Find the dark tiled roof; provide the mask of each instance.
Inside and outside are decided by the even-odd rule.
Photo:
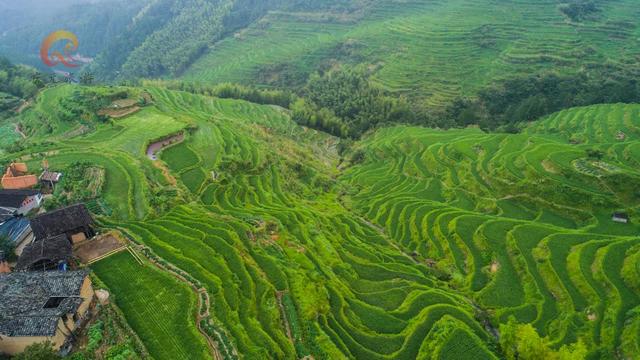
[[[39,193],[39,191],[31,190],[0,190],[0,207],[19,208],[27,197],[33,196]]]
[[[31,220],[31,227],[34,233],[36,240],[44,239],[57,236],[76,229],[93,224],[93,220],[89,212],[83,204],[77,204],[39,215]]]
[[[41,270],[32,267],[36,264],[43,261],[48,264],[57,265],[60,261],[67,262],[72,256],[72,245],[64,234],[52,238],[36,241],[26,246],[18,260],[16,267],[17,270]]]
[[[71,272],[18,272],[0,275],[0,334],[8,336],[51,336],[55,335],[58,322],[63,315],[75,313],[84,300],[80,296],[82,285],[89,272],[83,270]],[[45,308],[44,306],[51,297],[60,297],[64,298],[57,307]]]

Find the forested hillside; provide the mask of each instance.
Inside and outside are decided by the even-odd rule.
[[[51,1],[46,0],[34,0],[0,4],[0,13],[3,19],[0,23],[0,54],[9,58],[12,62],[26,64],[39,68],[44,71],[49,70],[43,65],[39,56],[39,50],[42,42],[49,33],[61,29],[71,31],[77,35],[80,43],[79,54],[88,58],[93,58],[105,49],[105,44],[109,43],[130,25],[136,15],[149,0],[102,0],[98,1],[82,0]]]
[[[582,0],[541,2],[465,0],[442,1],[354,0],[313,1],[299,0],[185,0],[138,0],[132,1],[104,0],[72,6],[57,6],[53,16],[41,23],[15,24],[15,16],[0,40],[0,51],[22,62],[38,63],[35,50],[45,32],[57,22],[77,33],[81,42],[80,53],[96,59],[85,69],[101,80],[132,83],[141,78],[179,78],[197,86],[232,83],[284,90],[305,98],[306,103],[296,105],[302,123],[317,127],[337,135],[356,137],[380,123],[397,122],[396,117],[387,115],[362,125],[356,110],[345,116],[343,111],[306,96],[316,80],[339,70],[356,74],[388,100],[375,101],[377,107],[387,107],[390,100],[404,104],[397,111],[410,109],[411,119],[405,121],[429,126],[448,127],[479,124],[486,129],[514,129],[513,123],[530,120],[569,107],[611,102],[633,102],[640,98],[637,82],[640,47],[639,9],[632,0]]]

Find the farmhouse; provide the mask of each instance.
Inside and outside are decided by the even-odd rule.
[[[87,208],[81,203],[42,214],[35,217],[30,222],[36,241],[39,241],[61,235],[65,235],[67,239],[70,243],[74,244],[93,237],[95,233],[92,227],[93,220]]]
[[[0,274],[0,353],[12,355],[22,352],[29,345],[46,341],[51,341],[56,350],[63,348],[73,331],[80,327],[94,297],[94,293],[88,272],[83,270],[70,272],[24,272],[4,274]]]
[[[43,196],[39,191],[26,189],[22,190],[16,189],[11,190],[0,190],[0,208],[10,209],[14,209],[17,214],[24,215],[33,209],[39,208],[43,201]]]
[[[2,178],[1,182],[3,189],[25,189],[30,188],[34,186],[39,182],[36,176],[28,174],[28,168],[26,164],[22,163],[11,163],[7,168],[5,173]]]
[[[625,223],[629,223],[630,219],[628,214],[620,212],[618,212],[613,214],[612,219],[615,222],[627,224]]]
[[[40,271],[63,270],[67,269],[69,260],[72,258],[72,247],[65,234],[63,234],[58,236],[38,241],[33,242],[25,247],[19,258],[16,266],[16,270],[23,271]]]
[[[54,189],[56,184],[60,181],[62,177],[62,173],[56,172],[52,172],[48,170],[44,170],[42,174],[40,175],[39,179],[42,186],[49,189],[53,190]]]

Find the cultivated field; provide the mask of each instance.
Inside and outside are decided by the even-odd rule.
[[[630,358],[640,356],[638,305],[640,301],[638,274],[638,166],[640,107],[632,105],[605,105],[567,110],[524,127],[521,134],[487,134],[475,129],[444,131],[405,126],[383,128],[356,143],[352,152],[339,156],[336,138],[296,126],[283,109],[151,88],[154,104],[127,118],[98,126],[93,133],[68,140],[55,140],[44,149],[53,168],[82,159],[106,168],[104,196],[114,215],[98,217],[105,227],[120,227],[163,259],[181,269],[207,290],[220,348],[233,349],[246,358],[294,358],[423,359],[492,359],[501,356],[493,330],[510,317],[532,324],[557,347],[582,339],[593,358],[618,353]],[[194,315],[195,294],[166,273],[147,265],[140,266],[125,252],[97,263],[94,268],[114,293],[127,318],[152,353],[159,358],[200,358],[206,350],[205,339],[198,335]],[[145,144],[183,130],[186,140],[161,152],[155,165],[145,156]],[[610,218],[615,210],[629,213],[632,224],[616,224]],[[36,169],[43,155],[39,152],[28,156]],[[175,185],[168,181],[163,169],[178,181]]]
[[[375,1],[363,11],[349,17],[326,14],[277,12],[271,14],[248,28],[216,44],[183,74],[183,78],[191,81],[236,82],[266,84],[287,76],[291,79],[305,79],[307,74],[334,61],[346,63],[365,63],[375,70],[374,80],[387,90],[425,99],[429,105],[443,105],[459,94],[471,95],[489,81],[519,74],[529,75],[544,69],[553,69],[560,72],[573,72],[582,67],[606,63],[624,66],[623,59],[638,53],[640,46],[637,27],[638,7],[634,1],[597,2],[602,9],[595,20],[573,22],[558,9],[561,2],[551,1],[524,2],[516,0],[490,2],[474,0],[412,1]]]
[[[124,313],[127,321],[145,344],[151,356],[156,359],[211,359],[206,343],[194,327],[197,299],[191,289],[179,282],[170,275],[162,272],[149,263],[139,264],[128,252],[124,251],[93,264],[92,268],[98,276],[109,288],[113,292],[116,304]]]

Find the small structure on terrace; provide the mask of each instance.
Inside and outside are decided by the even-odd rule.
[[[623,212],[617,212],[612,215],[612,220],[615,222],[627,224],[630,220],[630,218],[628,214]]]
[[[94,222],[89,212],[84,204],[77,204],[39,215],[32,219],[30,223],[35,237],[35,241],[39,241],[61,235],[65,235],[68,241],[72,244],[78,243],[86,239],[92,238],[95,234],[93,227]]]
[[[94,297],[94,293],[88,271],[82,271],[62,272],[58,271],[48,272],[18,272],[6,274],[0,274],[0,353],[12,355],[22,352],[27,346],[37,343],[48,341],[52,342],[54,349],[58,350],[67,344],[72,332],[82,325],[89,308]]]
[[[21,271],[36,271],[67,270],[69,261],[72,257],[72,247],[65,234],[63,234],[55,237],[33,242],[25,247],[19,258],[16,266],[16,270]]]
[[[40,175],[39,179],[42,186],[47,189],[51,191],[55,190],[55,186],[61,179],[62,173],[57,172],[53,172],[49,170],[49,165],[48,160],[44,159],[42,165],[44,170],[42,174]]]
[[[5,173],[2,178],[1,182],[3,189],[25,189],[30,188],[38,184],[38,180],[36,176],[28,174],[28,166],[24,163],[11,163],[7,168]]]

